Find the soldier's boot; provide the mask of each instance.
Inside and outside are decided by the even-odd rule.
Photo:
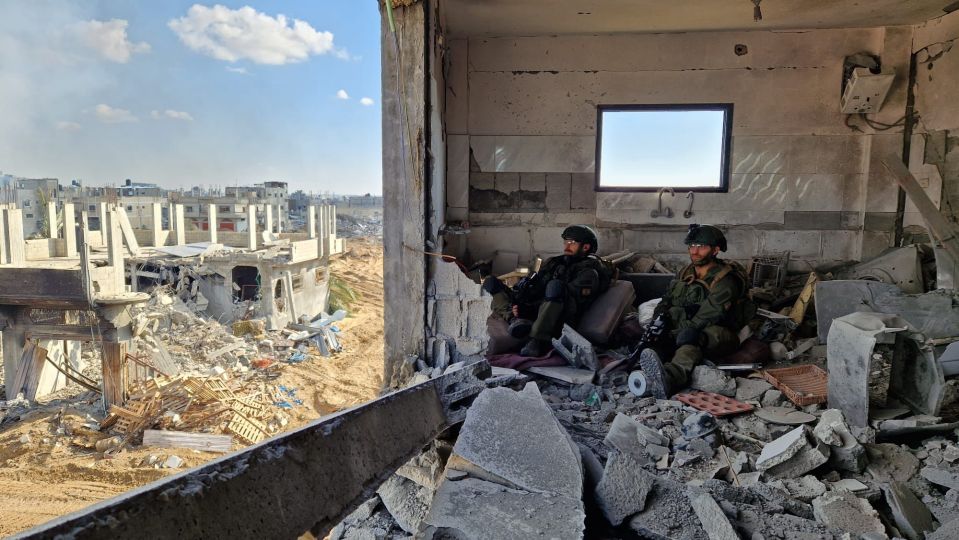
[[[547,352],[551,349],[551,342],[534,338],[529,340],[521,350],[519,354],[526,357],[540,357],[545,356]]]
[[[692,371],[703,359],[703,352],[700,346],[692,344],[686,344],[678,347],[672,359],[664,368],[675,390],[685,388],[689,384]]]
[[[640,367],[645,378],[646,388],[647,394],[658,399],[667,399],[671,392],[671,386],[669,378],[664,365],[660,358],[658,353],[652,348],[646,348],[640,354],[639,361]]]
[[[529,336],[535,339],[543,341],[550,342],[553,337],[557,335],[562,326],[564,311],[564,305],[562,302],[550,301],[544,301],[539,307],[537,316],[530,329]]]

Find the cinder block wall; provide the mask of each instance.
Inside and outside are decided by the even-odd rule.
[[[863,125],[858,132],[846,126],[839,104],[843,57],[861,51],[880,55],[885,68],[896,70],[896,81],[876,121],[893,124],[903,116],[914,27],[894,27],[790,32],[733,32],[591,36],[559,36],[450,39],[446,102],[447,160],[446,219],[470,221],[471,233],[447,249],[475,260],[490,256],[496,249],[518,252],[521,260],[558,253],[561,228],[572,223],[589,223],[599,228],[603,253],[626,249],[655,254],[670,263],[686,259],[682,238],[688,222],[716,223],[728,230],[731,258],[747,258],[759,252],[790,250],[797,270],[823,262],[869,258],[891,245],[898,187],[878,161],[884,156],[901,156],[904,141],[901,127],[878,133]],[[596,104],[732,102],[734,107],[730,190],[724,194],[696,194],[693,218],[683,218],[685,191],[664,200],[674,211],[674,218],[650,218],[649,211],[657,206],[655,194],[594,192]],[[733,52],[738,43],[749,47],[745,56]]]

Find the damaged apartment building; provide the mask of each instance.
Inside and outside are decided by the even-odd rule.
[[[273,329],[310,320],[326,309],[329,287],[328,256],[342,251],[342,239],[336,239],[334,206],[309,206],[306,232],[279,233],[267,205],[264,230],[257,231],[257,207],[248,205],[246,219],[251,225],[243,232],[217,230],[216,205],[209,204],[205,216],[209,227],[187,227],[183,204],[170,204],[172,227],[164,227],[160,218],[164,205],[152,203],[153,227],[133,229],[122,205],[101,205],[101,230],[90,230],[87,211],[77,213],[72,203],[65,203],[60,210],[53,201],[45,208],[49,234],[44,238],[24,239],[22,210],[11,204],[2,207],[0,258],[2,281],[4,381],[8,401],[21,397],[30,401],[63,387],[69,378],[84,370],[80,342],[96,342],[102,354],[102,391],[105,405],[121,403],[135,372],[127,361],[135,333],[129,308],[146,302],[155,289],[165,287],[181,300],[180,307],[224,323],[253,318],[262,319],[266,328]],[[149,371],[137,374],[140,378],[152,376]]]
[[[959,5],[949,1],[692,0],[684,2],[578,0],[386,0],[381,3],[384,210],[385,386],[395,392],[25,533],[24,537],[209,536],[355,538],[678,538],[687,539],[898,538],[939,540],[959,537],[959,442],[956,438],[959,319],[955,290],[959,211],[959,108]],[[570,224],[588,224],[598,232],[601,253],[620,263],[620,303],[609,332],[661,292],[688,258],[684,237],[692,222],[719,226],[730,243],[725,256],[751,267],[751,293],[767,307],[748,329],[767,352],[762,361],[697,366],[690,387],[659,401],[634,390],[625,374],[606,370],[630,352],[631,341],[613,348],[610,333],[563,335],[557,364],[504,366],[492,349],[489,295],[481,289],[474,268],[514,277],[562,250],[561,233]],[[711,185],[627,185],[603,175],[618,147],[629,157],[632,132],[613,129],[630,112],[718,111],[718,174]],[[706,144],[692,129],[687,144]],[[164,268],[137,268],[150,278]]]

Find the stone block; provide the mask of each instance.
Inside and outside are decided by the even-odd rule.
[[[437,299],[435,305],[435,320],[434,327],[437,334],[452,338],[456,338],[462,335],[463,320],[462,303],[459,299]]]
[[[546,173],[546,206],[548,211],[553,212],[555,211],[564,212],[571,210],[571,173]]]
[[[876,533],[884,535],[885,529],[875,510],[865,499],[860,499],[851,492],[839,491],[831,491],[813,500],[813,511],[817,521],[834,528],[851,533],[858,534]]]
[[[466,330],[465,335],[468,337],[475,337],[479,338],[487,336],[486,322],[491,310],[491,297],[485,297],[478,299],[465,302],[467,311],[466,320]]]
[[[572,173],[571,179],[570,207],[573,209],[596,209],[595,175],[591,173]]]
[[[736,532],[723,510],[708,493],[701,493],[695,494],[691,492],[688,495],[690,503],[695,513],[699,519],[710,540],[739,540],[739,536]]]
[[[647,496],[655,483],[655,476],[645,471],[640,463],[634,460],[628,455],[613,451],[609,455],[601,480],[594,491],[597,503],[609,522],[614,526],[618,526],[628,517],[644,509]]]
[[[840,211],[792,211],[788,210],[784,212],[784,228],[794,230],[835,230],[841,228],[841,215]]]
[[[541,256],[545,259],[552,254],[561,254],[564,247],[563,245],[562,232],[565,228],[557,227],[542,227],[532,230],[532,247],[533,251]]]
[[[479,355],[485,351],[488,341],[480,338],[466,338],[460,337],[455,340],[455,345],[456,351],[459,355],[470,356]]]
[[[736,389],[735,396],[738,401],[759,400],[765,392],[772,388],[772,385],[766,381],[761,379],[756,379],[736,377]]]
[[[694,368],[691,379],[691,388],[698,390],[720,394],[729,397],[735,396],[737,387],[735,379],[726,372],[722,370],[716,369],[703,365],[699,365]]]
[[[821,252],[821,233],[814,231],[762,231],[761,236],[761,251],[772,253],[790,251],[793,259],[817,259]]]
[[[485,389],[476,399],[470,408],[454,448],[454,455],[482,470],[526,491],[551,493],[577,499],[582,495],[583,473],[579,451],[543,399],[534,383],[530,383],[520,392],[504,388]]]
[[[423,487],[412,481],[397,475],[393,475],[389,478],[377,489],[377,493],[387,509],[403,530],[411,534],[416,532],[429,510],[433,494],[432,490]]]
[[[520,189],[526,191],[546,191],[546,173],[520,173]]]
[[[444,481],[435,496],[418,538],[430,539],[451,538],[491,538],[509,540],[525,540],[531,538],[581,538],[584,532],[585,514],[580,496],[551,495],[509,488],[499,484],[473,478]]]
[[[499,192],[508,194],[520,189],[520,174],[515,172],[497,172],[494,176],[494,189]]]
[[[469,187],[474,189],[483,190],[490,190],[494,189],[494,178],[495,174],[490,172],[471,172],[469,175]]]
[[[933,531],[936,527],[933,516],[928,507],[920,501],[905,483],[899,482],[893,482],[884,486],[883,489],[897,528],[910,540],[924,540],[926,533]]]

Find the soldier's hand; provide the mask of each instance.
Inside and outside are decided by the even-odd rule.
[[[511,310],[514,317],[519,317],[519,306],[517,305],[512,305],[512,306]]]

